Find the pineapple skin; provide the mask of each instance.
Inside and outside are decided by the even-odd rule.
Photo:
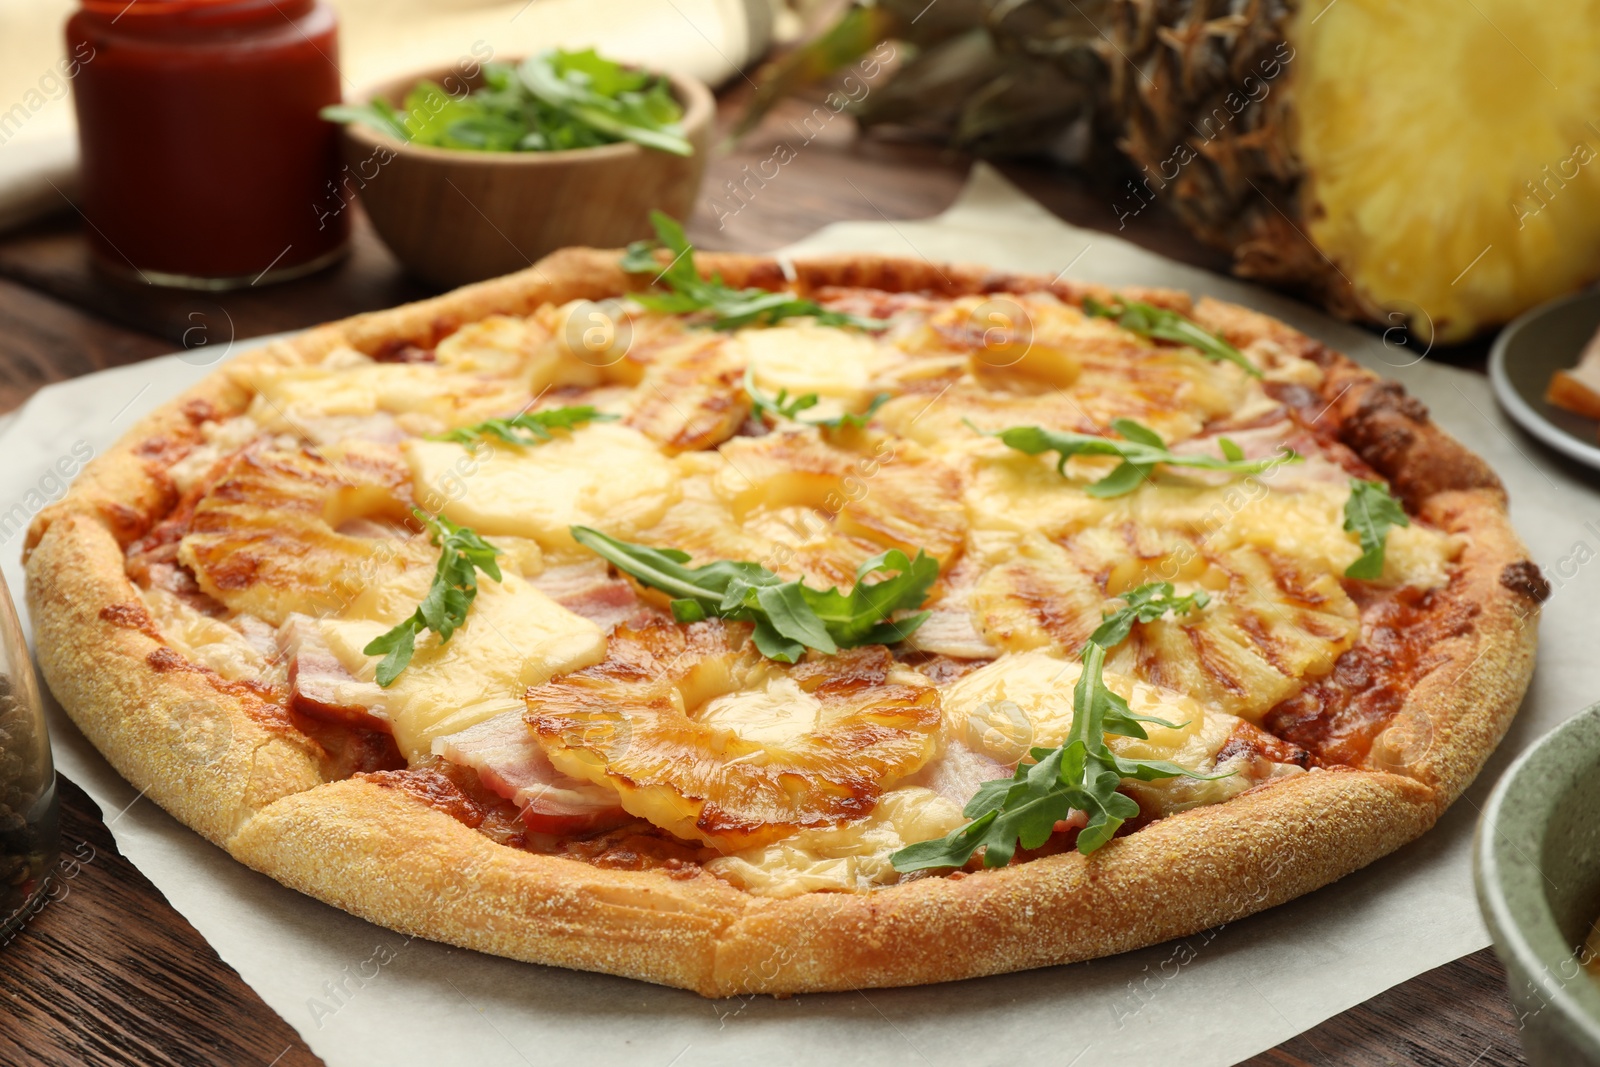
[[[1116,143],[1136,172],[1121,183],[1112,209],[1122,225],[1159,200],[1199,239],[1232,255],[1235,274],[1297,291],[1343,318],[1377,318],[1376,309],[1365,307],[1350,281],[1326,260],[1295,220],[1305,219],[1303,168],[1294,144],[1293,70],[1298,54],[1289,37],[1297,5],[1285,0],[1251,0],[1242,7],[1227,0],[1116,0],[1111,9],[1109,96],[1120,132]]]

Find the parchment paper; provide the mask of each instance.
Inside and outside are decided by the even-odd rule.
[[[1511,489],[1515,522],[1557,588],[1546,609],[1538,673],[1522,715],[1478,783],[1424,839],[1322,891],[1218,931],[1092,963],[932,987],[718,1001],[622,979],[521,964],[396,935],[299,895],[245,868],[176,823],[118,777],[57,710],[52,724],[59,767],[99,803],[122,850],[263,997],[334,1067],[364,1064],[596,1063],[672,1067],[706,1064],[1043,1065],[1086,1067],[1169,1062],[1176,1051],[1188,1067],[1228,1064],[1271,1046],[1409,977],[1488,944],[1473,898],[1468,850],[1479,804],[1512,755],[1600,695],[1600,656],[1591,648],[1600,583],[1600,524],[1595,477],[1552,456],[1511,427],[1495,407],[1483,378],[1437,365],[1289,300],[1164,260],[1118,240],[1066,226],[981,166],[956,206],[934,221],[833,225],[798,247],[807,251],[859,249],[1073,274],[1116,283],[1169,284],[1249,304],[1281,317],[1406,385],[1429,404],[1439,421],[1493,463]],[[100,451],[116,440],[138,415],[211,372],[203,349],[50,386],[29,402],[3,436],[0,512],[39,487],[44,471],[81,439]],[[4,576],[21,599],[20,533],[3,539]]]

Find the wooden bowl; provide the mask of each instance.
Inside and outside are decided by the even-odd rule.
[[[356,191],[379,236],[411,273],[433,285],[449,288],[522,269],[553,250],[569,246],[616,247],[654,234],[648,215],[655,208],[682,220],[688,216],[702,180],[711,139],[715,105],[710,91],[696,79],[667,75],[684,112],[682,129],[695,150],[691,157],[682,157],[626,142],[581,149],[543,152],[487,152],[443,149],[410,144],[361,124],[346,124],[341,142],[345,165],[341,194]],[[364,99],[384,98],[397,106],[415,83],[428,78],[454,92],[464,81],[454,68],[439,68],[386,82],[367,93]],[[467,79],[465,85],[475,89],[482,79]]]

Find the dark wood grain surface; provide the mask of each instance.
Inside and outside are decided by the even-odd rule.
[[[77,787],[63,781],[64,863],[58,894],[0,952],[0,1064],[190,1064],[221,1067],[290,1067],[320,1062],[144,877],[117,853],[102,815]],[[9,410],[43,385],[184,348],[301,327],[427,295],[428,290],[408,279],[358,214],[351,255],[330,272],[285,285],[212,296],[128,286],[99,276],[90,265],[74,209],[64,203],[60,214],[0,239],[0,410]],[[771,179],[740,202],[722,195],[794,131],[809,106],[795,105],[776,112],[737,149],[713,160],[701,203],[688,229],[696,243],[709,248],[765,252],[836,220],[895,220],[925,217],[949,207],[962,185],[971,160],[929,145],[858,141],[845,118],[832,122]],[[1247,1062],[1255,1067],[1385,1067],[1396,1064],[1498,1067],[1523,1063],[1500,963],[1486,950],[1420,975]],[[1118,233],[1114,191],[1100,182],[1039,165],[1003,166],[1010,179],[1070,223]],[[1216,270],[1227,266],[1220,255],[1195,243],[1158,206],[1132,219],[1119,235],[1170,257]],[[1429,356],[1481,370],[1487,341]],[[723,100],[723,120],[743,104],[738,92]]]
[[[287,1022],[272,1012],[142,874],[117,852],[101,812],[81,789],[65,779],[58,779],[62,803],[62,858],[45,902],[0,956],[0,1064],[59,1066],[128,1064],[263,1065],[302,1067],[320,1063]]]

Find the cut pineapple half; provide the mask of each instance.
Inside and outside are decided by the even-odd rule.
[[[1195,697],[1207,706],[1256,722],[1273,706],[1299,692],[1309,681],[1325,676],[1359,635],[1359,611],[1336,577],[1315,558],[1288,555],[1217,534],[1208,538],[1175,530],[1121,523],[1087,527],[1057,543],[1037,534],[988,533],[975,539],[972,550],[986,568],[967,595],[973,626],[996,650],[1018,654],[1041,649],[1057,655],[1076,655],[1107,613],[1125,605],[1115,598],[1147,582],[1172,581],[1180,594],[1204,591],[1212,600],[1204,610],[1135,626],[1131,636],[1111,652],[1106,669]]]
[[[1600,70],[1600,4],[1592,0],[1419,0],[1399,5],[1380,0],[1313,0],[1301,7],[1292,28],[1296,150],[1307,177],[1304,212],[1312,241],[1352,285],[1365,313],[1379,322],[1392,312],[1410,319],[1418,332],[1451,342],[1582,285],[1600,274]]]
[[[935,752],[941,720],[939,693],[911,671],[898,668],[882,646],[850,650],[785,669],[759,655],[748,642],[748,627],[713,621],[685,627],[662,622],[615,632],[605,662],[528,691],[528,720],[559,771],[616,789],[622,808],[678,836],[730,852],[766,845],[805,829],[834,826],[870,814],[885,787],[919,769]]]
[[[985,568],[968,597],[975,630],[998,650],[1017,652],[1040,648],[1053,648],[1070,652],[1080,649],[1101,621],[1105,595],[1099,580],[1079,568],[1065,550],[1037,533],[1011,536],[993,535],[977,538]]]

